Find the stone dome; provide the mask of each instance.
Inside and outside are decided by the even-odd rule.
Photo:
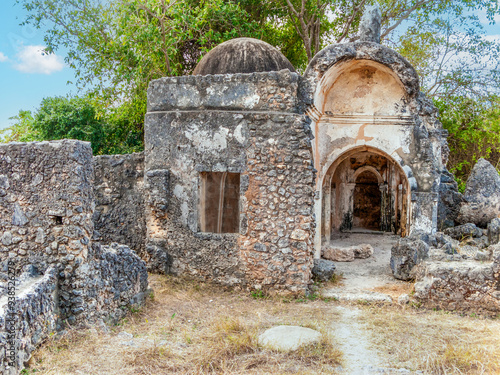
[[[206,54],[197,65],[192,74],[195,75],[220,74],[229,74],[277,71],[288,68],[291,72],[295,72],[294,67],[282,53],[266,42],[252,38],[237,38],[225,42],[215,47]]]

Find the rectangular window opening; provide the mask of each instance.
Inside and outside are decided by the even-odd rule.
[[[201,172],[200,219],[200,228],[202,232],[223,233],[239,233],[239,206],[240,184],[240,173],[216,172]]]

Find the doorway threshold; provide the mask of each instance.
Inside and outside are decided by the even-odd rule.
[[[392,233],[391,232],[387,232],[362,228],[354,228],[350,230],[345,230],[341,232],[343,233],[362,234],[385,235],[385,234],[392,235]]]

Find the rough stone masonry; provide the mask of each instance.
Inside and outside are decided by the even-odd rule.
[[[0,323],[12,312],[21,326],[40,320],[78,325],[121,318],[130,305],[143,302],[147,287],[147,269],[152,272],[182,274],[236,288],[255,289],[285,293],[307,293],[312,282],[312,266],[320,264],[321,251],[339,231],[370,230],[395,233],[405,237],[394,250],[391,262],[396,278],[411,278],[420,269],[422,283],[417,296],[428,301],[444,300],[455,309],[459,303],[451,302],[444,280],[470,279],[475,271],[437,271],[425,262],[453,257],[457,244],[437,232],[438,228],[453,227],[459,219],[480,217],[483,228],[496,214],[495,209],[485,217],[478,215],[477,207],[488,207],[483,198],[474,196],[474,187],[462,198],[446,166],[449,149],[433,103],[421,93],[417,71],[397,52],[380,45],[380,11],[371,8],[362,24],[359,42],[329,45],[312,59],[303,76],[296,73],[288,60],[276,48],[256,39],[244,38],[224,42],[203,58],[192,76],[160,78],[149,83],[143,154],[92,157],[89,143],[68,140],[0,145],[0,275],[8,291],[9,268],[20,274],[30,268],[29,277],[21,278],[16,287],[31,292],[17,295],[13,311],[0,295]],[[487,309],[496,308],[498,268],[497,250],[492,249],[487,255],[477,255],[491,262],[484,283],[479,285],[490,296]],[[35,322],[31,328],[21,330],[20,342],[34,336],[39,343],[53,328],[54,324],[39,330]],[[19,369],[20,363],[13,367],[0,355],[4,372]],[[498,223],[490,223],[490,238],[498,238]],[[478,190],[496,198],[497,187]],[[22,306],[39,300],[40,304],[29,312]],[[18,346],[28,359],[31,345]],[[329,263],[321,274],[333,273],[334,265]],[[466,301],[474,306],[475,297]]]
[[[66,324],[81,325],[103,321],[115,321],[125,315],[128,306],[142,303],[147,289],[147,276],[145,264],[128,246],[113,244],[105,246],[93,240],[94,229],[93,218],[95,204],[93,160],[90,143],[68,140],[50,142],[14,143],[0,146],[0,265],[0,281],[4,289],[10,292],[0,296],[0,322],[3,334],[15,335],[14,356],[16,360],[12,362],[4,355],[8,340],[2,340],[0,369],[5,373],[17,373],[29,356],[34,347],[46,338],[57,326],[62,327]],[[28,276],[19,278],[28,267]],[[11,330],[7,329],[8,322],[13,322]]]

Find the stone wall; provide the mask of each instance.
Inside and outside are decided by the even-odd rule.
[[[475,261],[476,260],[439,262],[425,262],[418,266],[416,273],[416,281],[414,298],[427,308],[435,308],[453,311],[497,316],[500,309],[500,252],[497,252],[493,262]]]
[[[10,280],[5,295],[0,296],[0,373],[7,375],[18,374],[24,367],[24,363],[28,361],[35,348],[55,331],[57,316],[57,270],[51,266],[43,275],[37,275],[34,268],[18,277],[11,276],[14,280]]]
[[[227,285],[256,288],[288,289],[295,292],[304,291],[310,282],[312,263],[312,245],[311,234],[315,224],[312,212],[314,171],[312,163],[309,123],[307,117],[295,113],[298,75],[285,71],[266,73],[240,74],[232,76],[212,76],[171,78],[152,81],[149,91],[149,109],[145,124],[145,183],[148,194],[147,214],[148,242],[147,248],[149,268],[166,272],[190,274]],[[203,204],[201,173],[224,172],[240,174],[239,213],[239,233],[205,233],[200,230],[200,209]],[[185,86],[188,82],[190,88],[196,91],[197,103],[191,103]],[[213,104],[215,94],[219,95],[217,104]]]
[[[87,258],[93,231],[92,217],[94,210],[92,153],[89,143],[69,140],[49,142],[15,143],[0,145],[0,240],[1,244],[0,261],[3,265],[9,259],[13,259],[18,270],[29,264],[35,265],[42,273],[50,265],[56,266],[67,278]]]
[[[126,247],[103,247],[93,241],[94,191],[93,187],[94,177],[92,152],[89,143],[71,140],[49,142],[15,143],[0,145],[0,179],[2,187],[0,193],[0,240],[1,244],[0,259],[3,271],[9,262],[17,271],[28,265],[34,265],[41,273],[51,266],[58,270],[58,298],[59,318],[74,324],[80,324],[109,317],[113,319],[117,316],[116,309],[125,307],[135,301],[134,296],[143,294],[147,287],[147,276],[144,262]],[[128,163],[124,162],[123,168],[118,168],[125,176]],[[111,176],[107,176],[106,181],[114,181]],[[136,155],[124,159],[135,159]],[[117,156],[107,159],[118,160]],[[101,167],[107,162],[100,162]]]
[[[128,313],[130,307],[135,305],[139,306],[143,304],[146,296],[148,286],[146,264],[129,247],[114,243],[108,246],[103,246],[99,243],[93,243],[91,249],[88,262],[77,269],[71,282],[77,287],[67,292],[63,290],[60,294],[61,305],[68,301],[78,302],[78,307],[73,307],[72,315],[67,318],[70,323],[96,323],[102,320],[114,324]]]
[[[144,156],[142,152],[126,155],[97,156],[93,158],[95,174],[94,191],[96,205],[94,215],[94,239],[106,244],[115,242],[126,245],[139,254],[144,255],[146,233],[144,191]]]
[[[242,259],[246,262],[247,279],[252,280],[254,287],[284,289],[294,292],[305,292],[311,278],[311,270],[313,266],[313,235],[316,225],[313,214],[315,173],[313,167],[310,137],[309,120],[304,116],[271,116],[267,119],[255,120],[250,127],[249,147],[247,150],[248,168],[245,172],[249,181],[244,200],[243,210],[246,214],[247,227],[239,239]]]

